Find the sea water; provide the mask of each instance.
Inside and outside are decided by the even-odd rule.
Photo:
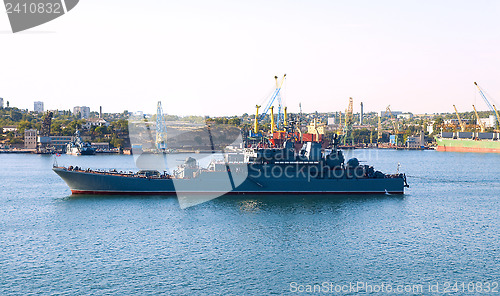
[[[0,154],[0,295],[52,294],[63,295],[207,295],[222,294],[245,295],[292,294],[311,291],[353,295],[379,291],[383,289],[402,289],[401,293],[420,294],[450,292],[459,295],[469,292],[474,294],[494,288],[500,281],[500,154],[452,153],[429,151],[355,150],[346,152],[346,158],[355,157],[386,173],[405,172],[410,186],[403,195],[255,196],[225,196],[182,211],[175,197],[147,196],[72,196],[68,187],[51,169],[55,156]],[[71,156],[56,157],[59,164],[96,168],[130,169],[134,167],[133,157],[121,155]]]

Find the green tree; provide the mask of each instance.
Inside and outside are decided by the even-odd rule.
[[[13,138],[8,142],[11,144],[21,144],[25,142],[20,138]]]
[[[241,122],[241,119],[237,117],[235,117],[230,119],[229,119],[228,123],[232,125],[239,126],[240,126]]]
[[[20,134],[24,134],[24,131],[32,128],[32,123],[26,120],[23,120],[19,122],[18,127],[18,131]]]
[[[116,148],[123,147],[124,141],[123,139],[116,138],[112,138],[110,142],[111,145]]]
[[[12,120],[16,122],[21,120],[22,118],[22,113],[19,112],[15,110],[12,110],[10,116]]]
[[[51,133],[53,133],[55,135],[61,135],[62,133],[62,122],[60,121],[53,121],[51,125]]]
[[[100,127],[96,127],[94,131],[96,136],[103,136],[108,133],[108,130],[106,126],[98,126]]]

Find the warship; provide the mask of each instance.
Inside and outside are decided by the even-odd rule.
[[[79,130],[76,130],[75,135],[70,143],[67,144],[66,149],[66,154],[75,155],[93,155],[96,153],[96,149],[92,147],[91,143],[83,141],[80,134]]]
[[[132,195],[163,195],[210,194],[214,195],[235,194],[281,194],[285,195],[300,194],[404,194],[404,188],[409,187],[404,173],[386,174],[375,170],[372,166],[360,164],[359,160],[355,158],[345,161],[342,151],[335,144],[332,149],[323,149],[318,142],[305,142],[300,150],[295,150],[295,143],[287,141],[279,148],[270,148],[252,147],[242,149],[241,153],[221,154],[222,158],[213,158],[205,168],[195,158],[189,157],[173,171],[144,170],[124,172],[113,170],[94,170],[71,166],[65,167],[54,164],[53,171],[65,181],[73,194]]]

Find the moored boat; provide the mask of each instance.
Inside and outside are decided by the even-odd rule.
[[[83,141],[81,137],[80,132],[77,130],[73,139],[70,143],[67,144],[66,149],[66,154],[77,155],[95,155],[96,151],[96,149],[88,142]]]
[[[436,139],[437,146],[436,150],[444,152],[467,152],[490,153],[500,153],[500,134],[496,133],[480,133],[466,132],[446,133],[442,132]]]

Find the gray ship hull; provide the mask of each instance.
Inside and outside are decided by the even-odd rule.
[[[129,176],[121,174],[109,174],[68,170],[64,168],[52,168],[66,182],[73,194],[101,194],[106,195],[110,194],[129,195],[174,195],[178,193],[195,194],[305,194],[380,194],[386,193],[395,194],[404,194],[405,180],[403,176],[387,178],[312,178],[308,176],[297,176],[293,178],[275,178],[259,174],[252,174],[251,170],[248,175],[243,177],[243,181],[236,186],[223,180],[228,180],[228,172],[212,172],[199,175],[197,178],[189,179],[151,178]],[[233,174],[233,178],[238,178],[237,174]]]

